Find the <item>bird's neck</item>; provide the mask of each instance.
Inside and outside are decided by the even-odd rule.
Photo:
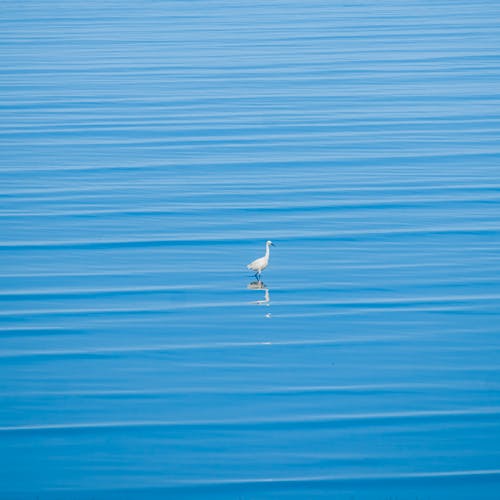
[[[266,250],[265,257],[268,258],[270,253],[270,246],[268,245],[266,245]]]

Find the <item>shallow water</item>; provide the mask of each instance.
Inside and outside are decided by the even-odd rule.
[[[2,2],[1,58],[0,257],[0,479],[2,498],[371,498],[497,498],[500,481],[500,311],[500,93],[500,7],[496,1],[254,2],[250,5],[227,2],[35,2]],[[275,241],[262,289],[244,266],[263,253],[266,238]]]

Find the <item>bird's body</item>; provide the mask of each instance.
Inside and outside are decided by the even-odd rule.
[[[260,281],[260,276],[263,270],[268,267],[270,252],[270,247],[275,245],[270,241],[266,241],[266,251],[264,256],[255,260],[246,266],[250,270],[255,271],[255,275]]]

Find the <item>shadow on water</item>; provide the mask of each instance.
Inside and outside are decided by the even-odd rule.
[[[252,290],[260,290],[264,291],[264,296],[263,300],[260,300],[252,301],[252,304],[269,306],[270,304],[270,293],[269,289],[265,283],[259,280],[258,281],[254,281],[250,283],[247,285],[247,289]]]

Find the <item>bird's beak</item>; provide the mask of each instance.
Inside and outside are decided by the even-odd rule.
[[[271,246],[277,246],[273,243],[271,243]]]

